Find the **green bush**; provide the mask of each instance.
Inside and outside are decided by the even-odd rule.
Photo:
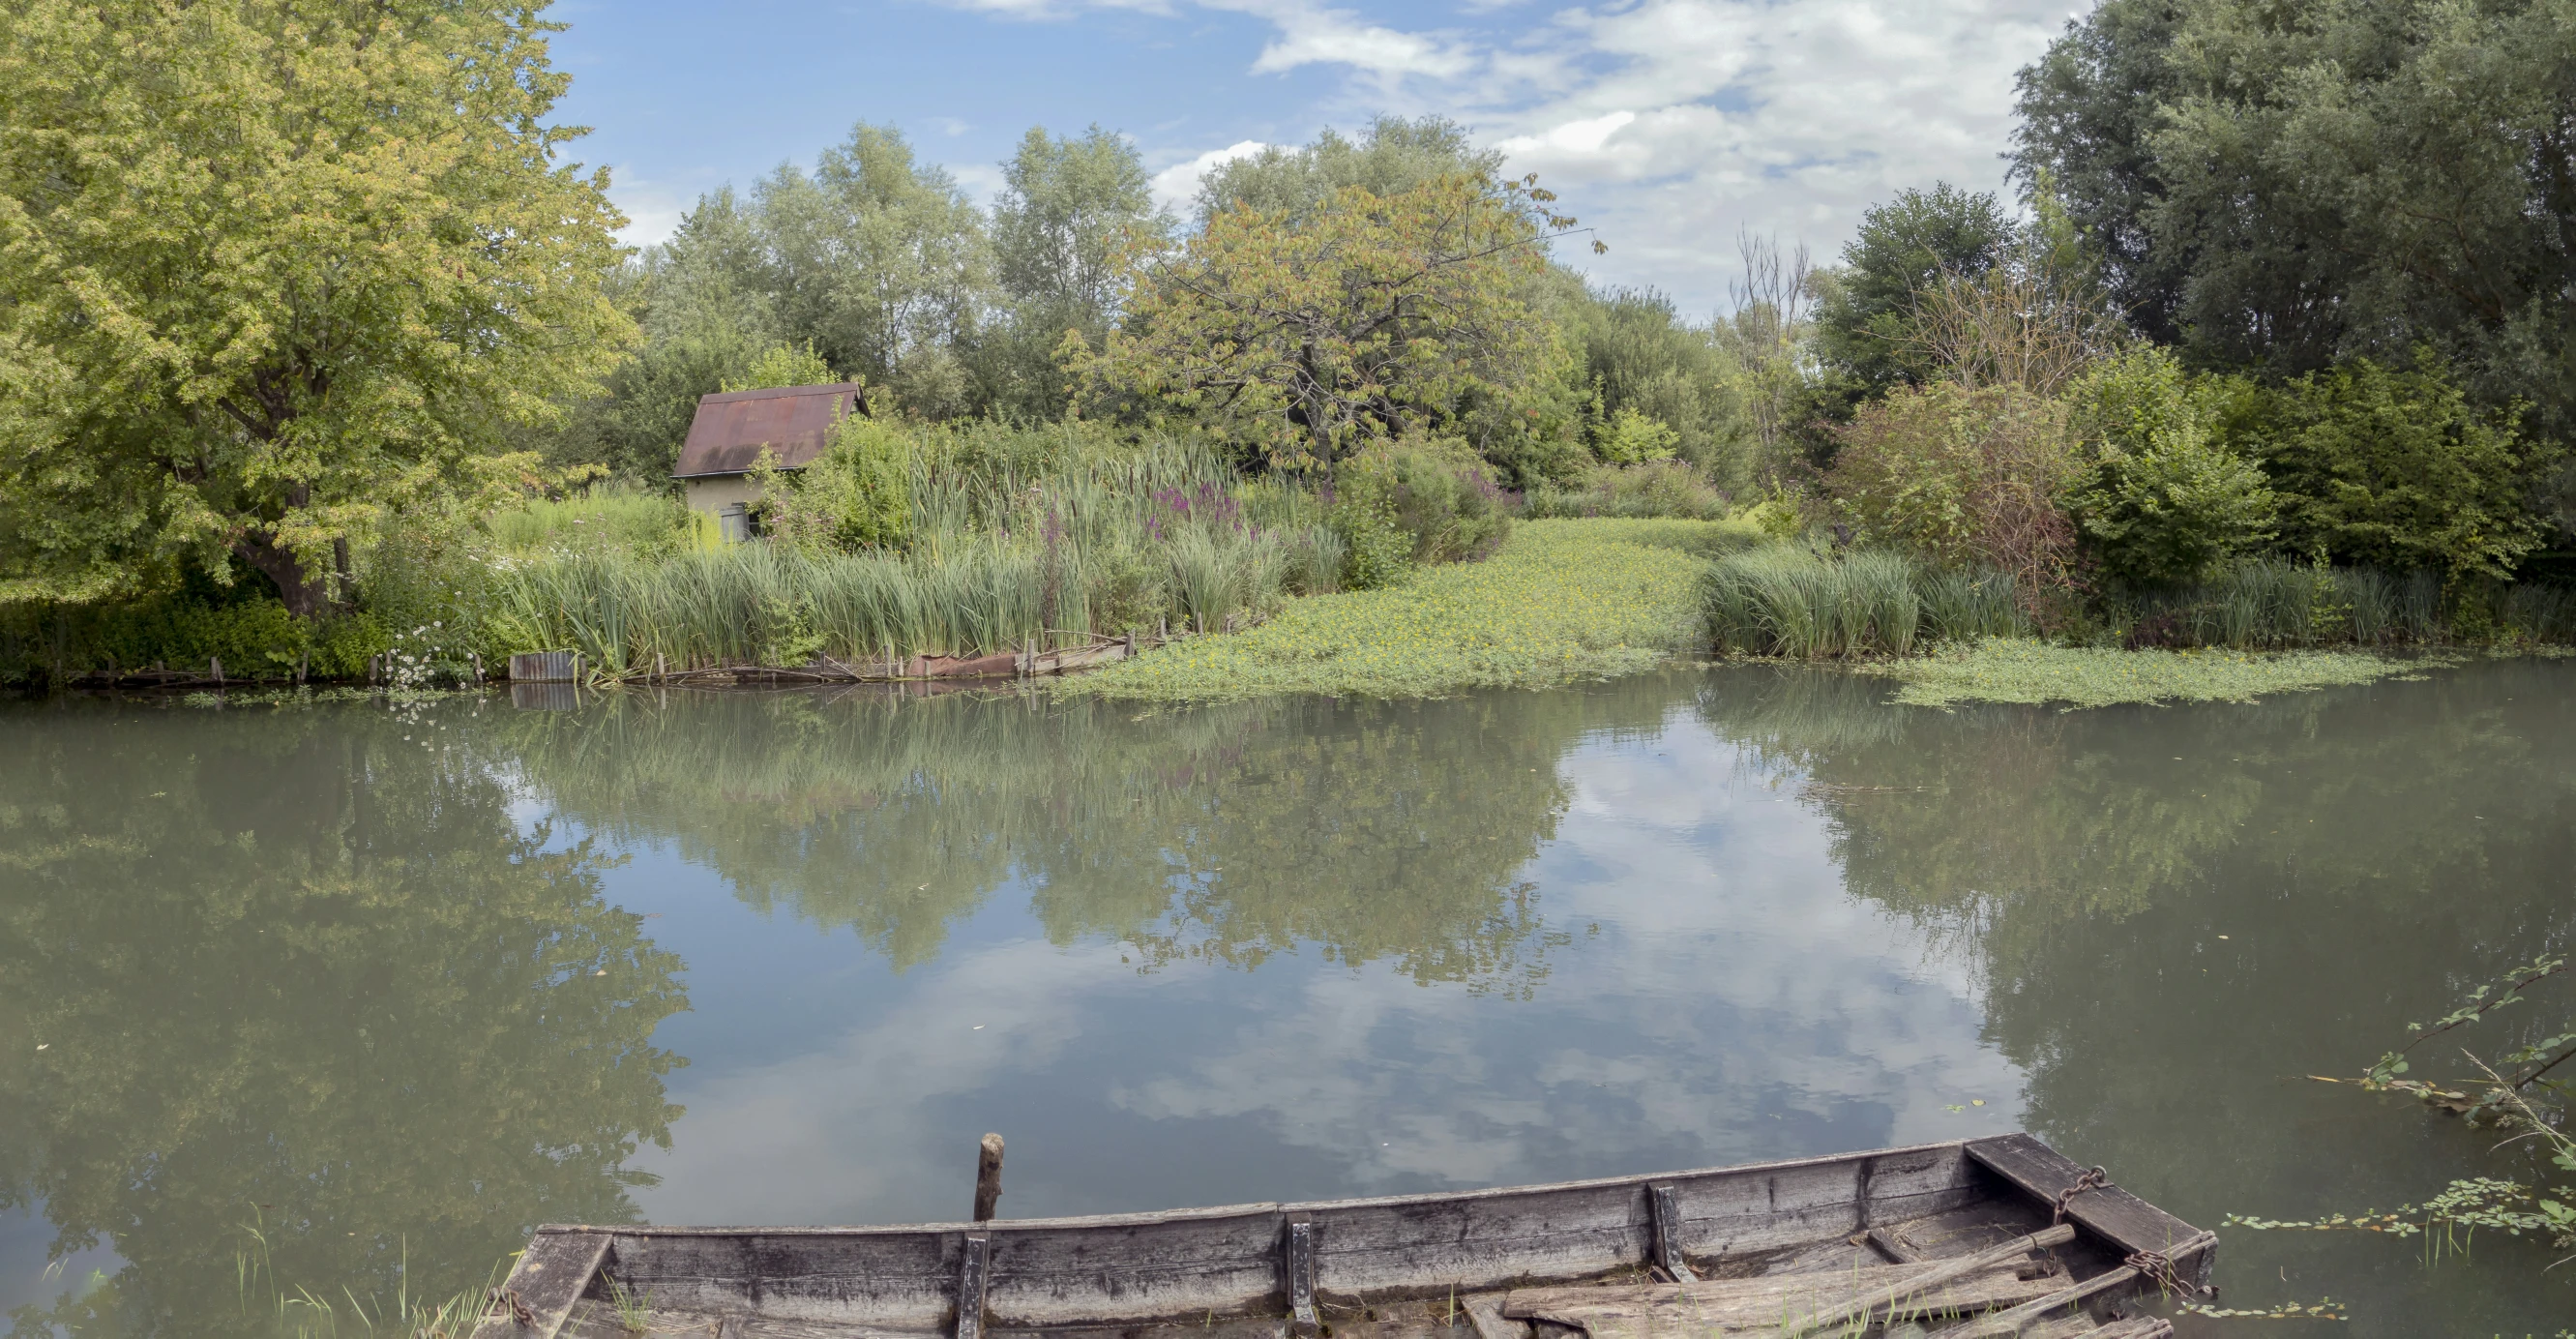
[[[1830,494],[1864,536],[1948,568],[2010,572],[2033,608],[2065,590],[2076,537],[2064,505],[2079,471],[2063,405],[2016,386],[1999,386],[1973,390],[1944,381],[1920,388],[1901,388],[1862,410],[1839,434],[1842,443],[1826,481]]]
[[[360,612],[311,622],[294,617],[275,596],[185,588],[130,601],[94,604],[17,604],[0,607],[0,681],[73,678],[92,673],[127,673],[162,666],[172,671],[205,672],[219,659],[227,680],[284,680],[303,667],[314,678],[350,677],[362,673],[368,660],[389,645],[379,622]]]
[[[702,523],[677,499],[630,484],[608,484],[559,500],[534,498],[486,517],[485,527],[501,551],[518,554],[577,549],[617,548],[641,554],[672,554],[698,545],[697,532]]]
[[[2521,437],[2508,414],[2474,409],[2438,365],[2415,371],[2392,370],[2365,359],[2303,378],[2278,391],[2254,393],[2231,427],[2259,458],[2281,500],[2280,544],[2292,554],[2399,570],[2431,569],[2452,577],[2506,577],[2518,560],[2541,546],[2550,527],[2530,506],[2537,484],[2559,460],[2557,448]]]
[[[1523,495],[1523,515],[1533,519],[1609,517],[1639,519],[1722,520],[1732,512],[1725,495],[1709,485],[1691,466],[1674,460],[1631,466],[1597,466],[1584,472],[1577,487],[1538,486]]]
[[[1479,559],[1491,553],[1508,534],[1507,495],[1487,476],[1486,467],[1471,449],[1458,442],[1417,437],[1373,444],[1341,463],[1335,470],[1331,527],[1342,536],[1347,552],[1344,584],[1358,590],[1389,584],[1412,565]]]
[[[2179,586],[2205,579],[2233,558],[2271,537],[2276,502],[2257,466],[2216,438],[2213,407],[2168,352],[2142,345],[2096,365],[2067,392],[2073,433],[2089,463],[2070,499],[2070,511],[2085,545],[2111,581],[2138,587]]]
[[[1600,423],[1594,433],[1594,450],[1601,460],[1612,465],[1639,465],[1651,462],[1672,460],[1680,435],[1661,421],[1624,406]]]
[[[901,550],[910,543],[914,528],[912,488],[914,445],[904,430],[878,419],[852,416],[834,425],[827,448],[805,468],[791,475],[770,467],[767,452],[755,474],[761,494],[753,509],[764,531],[801,547],[829,551]]]

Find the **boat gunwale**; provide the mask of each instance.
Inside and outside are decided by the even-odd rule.
[[[548,1224],[533,1229],[536,1234],[599,1233],[631,1237],[849,1236],[1137,1227],[1275,1214],[1447,1204],[1539,1194],[1639,1186],[1651,1183],[1725,1176],[1745,1176],[1850,1164],[1892,1156],[1957,1151],[1964,1157],[1978,1138],[1964,1138],[1814,1157],[1556,1182],[1479,1188],[1469,1190],[1317,1201],[1271,1201],[1103,1215],[879,1225],[701,1226]]]

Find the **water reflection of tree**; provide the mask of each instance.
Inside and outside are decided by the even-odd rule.
[[[1139,715],[1131,707],[1010,700],[779,696],[660,703],[634,696],[573,718],[525,718],[512,745],[528,776],[565,815],[628,838],[676,841],[687,856],[720,871],[747,901],[855,930],[901,965],[928,959],[954,923],[1013,877],[1025,880],[1044,932],[1061,943],[1089,935],[1126,939],[1146,968],[1186,956],[1247,966],[1302,944],[1344,962],[1388,961],[1415,978],[1521,991],[1537,979],[1548,935],[1518,871],[1554,832],[1567,800],[1555,763],[1587,729],[1655,723],[1672,690],[1658,681],[1585,693],[1484,695],[1416,705],[1300,699]]]
[[[2456,1176],[2514,1174],[2485,1136],[2452,1120],[2301,1077],[2352,1073],[2506,965],[2576,941],[2576,706],[2566,665],[2522,663],[2474,667],[2421,682],[2291,695],[2247,706],[2059,712],[2021,708],[1889,711],[1882,686],[1852,676],[1750,674],[1718,678],[1702,705],[1711,724],[1797,778],[1827,821],[1850,890],[1896,913],[1950,929],[1984,971],[1988,1034],[2028,1075],[2029,1126],[2191,1220],[2214,1223],[2230,1212],[2297,1218],[2422,1200]],[[2232,1234],[2229,1249],[2244,1305],[2315,1295],[2326,1276],[2370,1333],[2520,1333],[2569,1303],[2567,1284],[2542,1280],[2531,1252],[2488,1243],[2493,1268],[2424,1271],[2380,1239]],[[2576,992],[2562,990],[2477,1040],[2494,1051],[2519,1029],[2546,1028],[2576,1011]],[[2467,1067],[2454,1054],[2432,1062],[2440,1074]]]
[[[390,1294],[407,1254],[413,1293],[475,1285],[535,1222],[631,1220],[629,1156],[643,1139],[668,1144],[663,1078],[676,1059],[647,1043],[658,1020],[686,1004],[673,979],[679,964],[600,898],[599,859],[586,843],[558,851],[513,825],[505,786],[375,710],[246,715],[91,708],[15,716],[0,800],[0,1035],[43,1042],[0,1050],[0,1205],[42,1204],[63,1251],[111,1239],[126,1269],[76,1310],[121,1333],[212,1333],[236,1314],[238,1225],[264,1219],[282,1281]]]

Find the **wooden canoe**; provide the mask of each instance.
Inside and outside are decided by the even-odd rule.
[[[2145,1337],[2170,1333],[2164,1321],[2140,1314],[2144,1298],[2207,1288],[2217,1239],[2079,1167],[2027,1134],[1791,1161],[1473,1192],[1087,1217],[883,1227],[542,1226],[476,1329],[476,1339],[693,1335],[716,1339],[1034,1339],[1042,1334],[1127,1339],[1186,1328],[1219,1339],[1701,1339],[1724,1334]]]

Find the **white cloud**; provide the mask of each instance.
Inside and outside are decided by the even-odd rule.
[[[1597,117],[1568,122],[1536,135],[1515,136],[1502,140],[1496,147],[1508,154],[1523,157],[1560,151],[1576,155],[1599,155],[1612,135],[1637,120],[1635,112],[1621,110]]]
[[[1268,146],[1259,141],[1243,140],[1221,149],[1211,150],[1157,172],[1150,181],[1156,207],[1178,213],[1185,213],[1205,174],[1224,163],[1256,154]]]
[[[1252,66],[1253,73],[1279,73],[1311,64],[1341,65],[1382,77],[1422,76],[1442,80],[1455,80],[1471,72],[1476,58],[1452,42],[1434,36],[1407,33],[1367,23],[1350,11],[1318,7],[1292,0],[1204,0],[1210,7],[1236,10],[1268,20],[1279,29],[1279,37],[1266,45]]]
[[[694,203],[694,195],[685,195],[649,178],[639,177],[628,165],[611,165],[612,200],[627,217],[627,225],[617,234],[620,241],[631,246],[649,246],[668,240]]]
[[[1613,249],[1590,266],[1604,280],[1660,283],[1692,308],[1714,307],[1735,264],[1731,238],[1741,228],[1807,241],[1829,256],[1868,206],[1903,188],[1945,180],[1984,190],[2001,187],[2015,71],[2042,51],[2064,15],[2041,0],[1651,0],[1535,15],[1526,10],[1470,6],[1445,16],[1473,26],[1411,31],[1311,0],[1196,0],[1195,8],[1252,15],[1274,30],[1248,73],[1340,67],[1348,83],[1313,116],[1347,121],[1374,111],[1447,113],[1507,154],[1513,172],[1538,171]],[[1085,4],[1140,8],[1123,0],[959,0],[991,12],[1036,13]],[[1158,198],[1181,199],[1197,176],[1229,149],[1202,155],[1157,177]]]

